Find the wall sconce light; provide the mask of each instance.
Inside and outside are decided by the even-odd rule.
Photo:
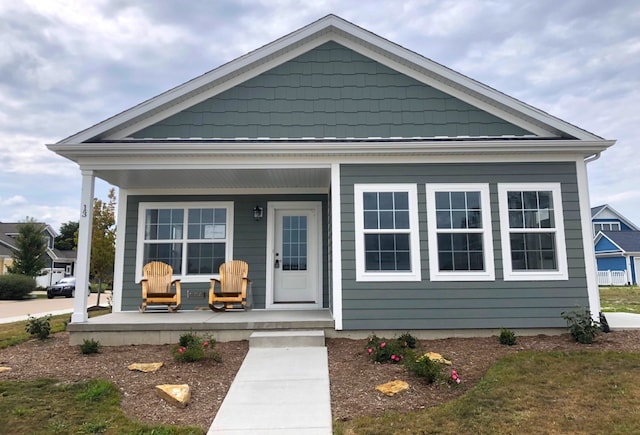
[[[263,208],[258,205],[253,209],[253,216],[255,220],[261,220],[263,217]]]

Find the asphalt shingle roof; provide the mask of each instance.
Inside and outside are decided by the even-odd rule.
[[[626,252],[640,252],[640,231],[603,231],[602,233],[607,236],[610,240],[622,248]]]

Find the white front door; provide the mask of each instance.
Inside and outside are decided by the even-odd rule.
[[[267,308],[315,308],[321,306],[321,241],[321,202],[275,202],[268,205],[268,217],[270,221],[270,253],[267,267],[271,272],[267,278],[271,283],[271,291],[267,291]]]

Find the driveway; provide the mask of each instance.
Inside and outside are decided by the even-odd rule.
[[[69,313],[73,312],[73,306],[74,298],[57,297],[53,299],[33,299],[18,301],[0,301],[0,324],[13,322],[27,319],[29,315],[36,317],[41,317],[50,314],[55,315]],[[97,299],[97,294],[93,293],[89,297],[88,302],[88,306],[92,306],[96,305]],[[100,306],[107,306],[108,302],[107,298],[111,293],[103,294],[100,297]]]

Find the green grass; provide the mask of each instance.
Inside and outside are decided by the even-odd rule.
[[[41,379],[36,381],[20,382],[8,381],[0,383],[0,426],[12,434],[154,434],[162,435],[203,434],[203,430],[197,427],[182,427],[158,425],[148,425],[129,419],[120,409],[120,394],[116,386],[105,380],[94,380],[78,383],[61,383],[52,379]]]
[[[27,320],[5,324],[0,324],[0,349],[25,342],[31,338],[29,334],[24,330],[28,322]],[[63,314],[50,317],[51,334],[58,332],[64,331],[67,325],[70,321],[71,314]],[[100,310],[92,311],[88,313],[89,317],[94,317],[110,313],[112,311],[108,308]]]
[[[640,314],[640,288],[636,286],[620,286],[618,287],[600,287],[600,298],[602,310],[604,312],[623,312]]]
[[[490,434],[517,433],[636,433],[640,425],[640,412],[637,406],[640,400],[640,383],[633,381],[640,378],[640,354],[628,352],[594,351],[568,352],[534,352],[528,351],[505,357],[492,366],[480,383],[460,398],[444,404],[421,412],[404,414],[388,413],[381,417],[371,417],[359,418],[349,422],[334,422],[334,434],[393,434],[468,433]]]

